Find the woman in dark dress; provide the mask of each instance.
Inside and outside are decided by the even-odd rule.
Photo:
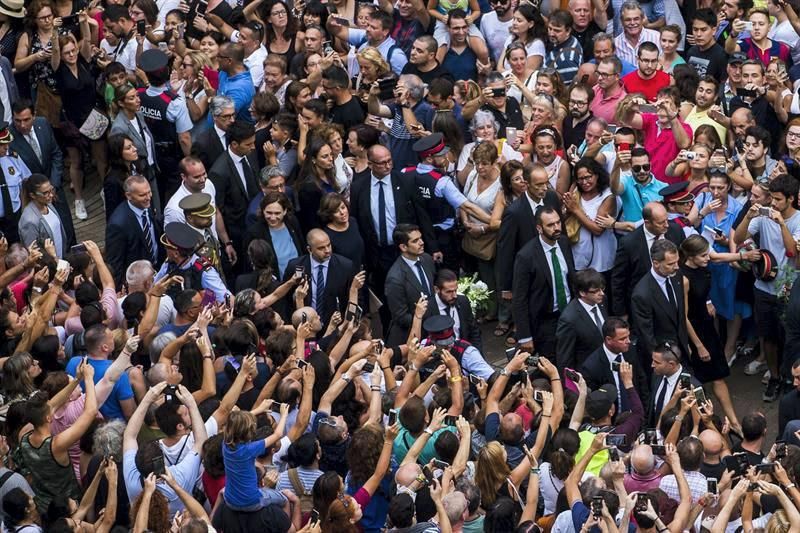
[[[135,174],[146,175],[145,170],[139,167],[141,162],[138,151],[132,140],[126,134],[113,134],[108,137],[108,143],[110,158],[109,170],[105,178],[103,188],[106,216],[107,221],[116,207],[125,201],[125,194],[123,188],[124,181],[130,176]]]
[[[725,357],[722,344],[715,327],[714,318],[716,311],[710,300],[711,282],[711,273],[708,267],[710,261],[709,244],[706,239],[698,235],[692,235],[681,244],[680,251],[683,261],[680,272],[683,277],[686,312],[686,323],[692,350],[690,361],[695,377],[702,383],[711,383],[713,391],[719,402],[733,429],[740,431],[740,424],[734,410],[725,378],[731,374]],[[739,254],[729,253],[719,253],[715,260],[725,262],[739,261]]]
[[[329,144],[318,138],[313,138],[305,150],[305,159],[299,173],[300,178],[296,190],[298,198],[298,217],[303,233],[322,226],[318,213],[320,202],[324,195],[331,192],[340,192],[336,181],[333,152]]]
[[[337,193],[328,193],[321,199],[319,210],[319,217],[324,225],[323,229],[329,236],[333,252],[350,259],[359,271],[363,263],[365,247],[356,219],[349,215],[349,208],[343,197]]]
[[[54,71],[58,92],[62,97],[65,122],[62,126],[62,132],[68,155],[70,176],[75,195],[76,216],[83,220],[88,217],[82,197],[83,183],[83,163],[82,152],[88,142],[91,146],[91,155],[100,176],[105,176],[107,172],[106,144],[102,136],[97,140],[91,140],[80,133],[79,129],[91,114],[97,103],[97,95],[95,81],[91,66],[92,54],[89,24],[87,12],[80,12],[79,17],[82,38],[80,44],[71,33],[52,40],[53,46],[51,64]]]

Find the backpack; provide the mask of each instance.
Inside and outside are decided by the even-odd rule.
[[[292,468],[287,471],[288,477],[294,491],[300,501],[301,511],[304,515],[310,512],[313,508],[313,502],[312,493],[306,490],[300,479],[297,468]]]

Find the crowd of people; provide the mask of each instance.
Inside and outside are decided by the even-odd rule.
[[[800,1],[796,0],[456,0],[328,0],[0,0],[0,518],[3,532],[381,532],[800,532],[800,283],[796,284],[800,231]],[[728,382],[735,364],[778,410],[777,423],[760,405],[733,405]],[[105,228],[102,246],[85,236],[96,223]]]

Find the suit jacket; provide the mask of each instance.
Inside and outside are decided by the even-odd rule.
[[[603,341],[602,333],[597,326],[593,316],[588,313],[576,296],[569,303],[559,317],[556,333],[556,364],[559,369],[566,368],[575,369],[581,365],[589,355],[602,345]],[[604,320],[607,319],[608,315],[604,305],[599,305],[600,312]]]
[[[2,56],[0,59],[0,72],[7,88],[8,93],[9,103],[12,107],[19,99],[19,93],[14,74],[12,64],[6,57]],[[0,104],[0,116],[4,116],[4,110],[2,104]]]
[[[266,222],[262,218],[257,220],[254,224],[248,226],[244,238],[244,249],[246,249],[253,240],[258,239],[265,240],[270,246],[274,253],[274,246],[269,228]],[[301,256],[306,248],[304,236],[297,220],[293,214],[287,214],[284,219],[284,223],[291,237],[298,256]],[[277,254],[273,253],[273,260],[271,264],[273,275],[280,278]]]
[[[213,126],[200,133],[192,144],[192,154],[201,159],[207,169],[211,168],[213,164],[225,151],[227,147],[222,144]]]
[[[397,345],[405,343],[411,326],[415,307],[423,288],[416,270],[411,268],[401,256],[397,258],[387,273],[385,288],[385,297],[391,316],[389,331],[386,341],[387,345]],[[435,269],[432,257],[426,253],[420,257],[428,284],[427,293],[433,295],[433,284]]]
[[[148,136],[151,146],[155,146],[155,141],[152,133],[147,126],[144,116],[141,112],[137,112],[134,122],[138,122],[136,126],[128,118],[124,112],[118,112],[111,125],[110,134],[124,134],[130,139],[137,149],[139,156],[139,160],[142,165],[138,168],[148,168],[147,161],[147,149],[145,140],[139,132],[139,126],[143,130],[146,136]],[[156,157],[156,167],[158,162]]]
[[[245,190],[235,164],[227,150],[214,162],[207,176],[214,183],[216,190],[215,204],[222,214],[226,229],[237,250],[244,251],[244,244],[242,238],[245,234],[245,220],[247,208],[250,201],[260,190],[256,181],[258,174],[258,167],[255,153],[248,154],[247,159],[253,172],[253,178],[252,183],[248,183],[246,192]]]
[[[62,184],[63,155],[55,138],[53,130],[47,120],[41,117],[36,117],[33,122],[33,128],[41,150],[44,162],[39,160],[28,141],[13,124],[9,127],[13,137],[10,146],[26,164],[32,173],[48,176],[51,184],[58,189]]]
[[[330,257],[325,284],[322,308],[318,310],[322,323],[326,325],[335,311],[339,310],[343,314],[349,298],[350,283],[356,273],[353,264],[349,259],[334,253]],[[316,280],[317,272],[312,270],[310,256],[307,254],[289,261],[283,277],[284,282],[288,281],[294,274],[297,266],[302,264],[308,277],[312,280]],[[304,301],[304,305],[311,306],[312,300],[312,290],[310,284],[309,290]],[[294,293],[293,289],[290,294]]]
[[[686,325],[683,282],[682,276],[678,275],[674,276],[670,279],[675,294],[677,309],[673,308],[652,273],[648,272],[636,285],[633,291],[631,305],[631,320],[633,329],[637,336],[639,354],[642,361],[649,361],[652,356],[652,351],[658,343],[667,340],[678,342],[684,361],[688,361],[689,349],[689,340]]]
[[[579,371],[584,378],[590,390],[595,390],[607,383],[616,384],[607,356],[602,345],[588,355],[585,361],[580,366]],[[639,395],[643,405],[647,405],[648,396],[647,379],[635,352],[632,348],[629,352],[622,354],[624,361],[632,365],[633,369],[634,387]],[[618,413],[623,410],[618,407]],[[623,406],[628,408],[631,406]]]
[[[482,341],[481,332],[473,313],[468,300],[464,295],[458,293],[454,306],[459,318],[459,338],[467,341],[474,346],[480,351],[482,351]],[[430,298],[425,318],[443,313],[441,313],[435,298]]]
[[[116,208],[107,223],[106,228],[106,260],[114,275],[117,287],[121,287],[125,278],[125,271],[132,262],[143,259],[152,260],[146,244],[140,222],[126,200]],[[155,214],[152,207],[148,211],[149,220],[153,223],[156,239],[160,238],[163,230],[161,220]],[[165,257],[165,248],[155,241],[157,260],[155,266],[162,263]]]
[[[649,398],[646,404],[647,422],[647,427],[655,427],[661,413],[655,411],[656,403],[658,399],[658,392],[663,376],[654,373],[650,378],[650,385],[649,389],[650,393]],[[693,388],[701,387],[702,385],[693,375],[690,380]],[[683,366],[680,371],[680,373],[686,373],[690,372],[690,368]],[[666,405],[670,399],[670,396],[666,396],[663,405]]]
[[[618,243],[614,266],[612,270],[611,279],[612,313],[620,316],[629,314],[630,310],[631,293],[637,282],[652,268],[652,262],[643,225],[637,228],[632,232],[618,240]],[[669,220],[669,226],[665,238],[679,246],[683,241],[685,237],[683,230],[677,223]]]
[[[522,196],[509,205],[504,211],[499,231],[497,244],[496,265],[497,270],[500,274],[498,291],[512,291],[512,275],[516,255],[527,243],[536,238],[538,234],[535,223],[535,214],[532,210],[527,196]],[[561,204],[557,193],[548,190],[543,200],[543,206],[551,207],[561,214]]]
[[[391,176],[395,208],[395,219],[397,224],[406,223],[419,225],[425,244],[426,250],[433,252],[438,251],[438,245],[429,214],[425,210],[417,187],[400,174],[393,171]],[[365,259],[370,270],[375,270],[382,266],[385,272],[391,265],[379,265],[381,247],[379,243],[379,237],[371,213],[371,173],[365,173],[365,175],[354,180],[352,185],[350,203],[351,215],[357,220],[365,245]]]
[[[540,239],[537,237],[525,244],[517,254],[513,271],[513,288],[512,313],[517,329],[516,338],[522,339],[531,337],[535,339],[540,316],[551,311],[554,305],[553,278]],[[575,271],[574,261],[569,241],[566,235],[562,235],[557,243],[567,263],[567,278],[570,285],[572,276]]]
[[[49,238],[55,242],[53,230],[42,215],[34,203],[31,202],[22,210],[18,224],[20,240],[26,247],[36,241],[42,249],[45,240]],[[68,252],[71,244],[68,239],[65,225],[62,217],[61,230],[61,236],[64,255]],[[54,212],[58,213],[54,208]]]

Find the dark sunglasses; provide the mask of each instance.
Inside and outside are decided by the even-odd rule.
[[[648,162],[648,164],[638,165],[632,165],[632,170],[637,173],[642,172],[648,172],[651,170],[651,166]]]

